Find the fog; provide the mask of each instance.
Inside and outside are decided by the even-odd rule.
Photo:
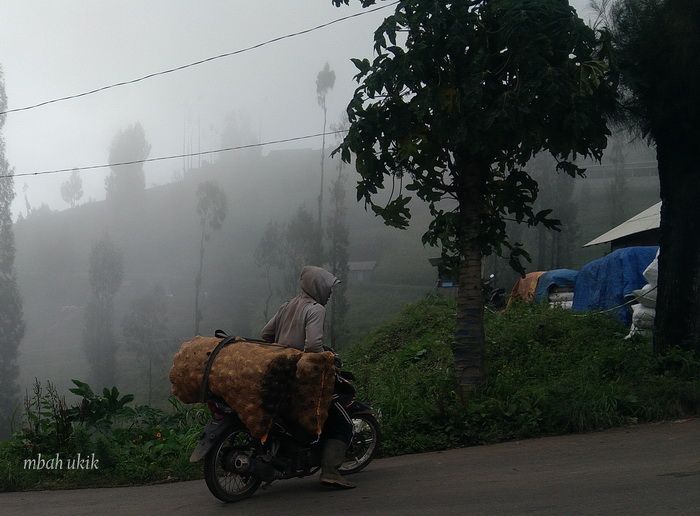
[[[371,55],[371,34],[383,17],[380,11],[246,53],[101,93],[8,116],[5,132],[7,158],[17,173],[107,163],[109,145],[117,130],[140,121],[152,146],[151,157],[182,153],[184,136],[191,140],[195,151],[240,143],[221,141],[226,117],[243,110],[248,116],[256,138],[264,141],[320,132],[323,117],[316,101],[315,81],[317,72],[327,60],[337,75],[336,86],[328,98],[329,113],[337,119],[353,92],[351,57]],[[227,1],[198,3],[171,0],[148,2],[1,2],[3,26],[0,44],[9,108],[18,107],[103,86],[238,49],[339,18],[360,9],[336,9],[326,0],[302,2],[264,1],[254,2]],[[23,189],[26,182],[31,206],[47,203],[53,210],[66,207],[60,196],[61,175],[17,181],[16,214],[24,209]],[[145,169],[147,185],[167,183],[181,162],[150,163]],[[103,199],[105,170],[83,173],[85,198]],[[320,142],[305,142],[295,146],[320,147]]]
[[[327,101],[331,119],[339,117],[354,90],[352,57],[372,56],[372,33],[388,11],[379,11],[255,50],[134,84],[8,116],[4,132],[9,163],[20,173],[107,163],[110,142],[119,129],[139,121],[144,127],[153,157],[182,153],[184,136],[197,151],[240,143],[222,140],[222,129],[229,114],[246,112],[257,139],[265,141],[321,132],[322,115],[316,102],[315,77],[326,61],[336,73],[336,84]],[[283,35],[306,29],[361,10],[358,6],[335,9],[329,0],[285,1],[277,0],[188,2],[183,0],[71,2],[1,0],[0,7],[3,28],[0,32],[0,63],[4,71],[9,108],[15,108],[92,89],[256,44]],[[25,191],[31,207],[45,203],[54,210],[67,207],[59,193],[66,174],[18,179],[14,213],[26,212]],[[161,161],[145,166],[147,185],[167,183],[181,164]],[[84,198],[104,199],[104,178],[108,171],[100,170],[83,173]],[[290,147],[321,147],[318,141],[286,144]],[[587,0],[578,0],[571,3],[586,14]]]
[[[92,247],[106,234],[124,255],[124,278],[114,298],[113,332],[118,344],[116,382],[144,401],[139,355],[128,346],[121,327],[133,304],[159,284],[167,298],[166,348],[159,366],[159,400],[166,398],[168,358],[181,340],[192,336],[195,287],[201,236],[196,193],[201,182],[214,179],[228,198],[228,212],[220,230],[213,231],[205,246],[201,333],[211,334],[217,327],[253,337],[263,323],[267,294],[272,311],[290,291],[285,287],[289,271],[273,267],[270,292],[265,267],[256,262],[255,252],[269,222],[284,232],[301,206],[316,218],[321,138],[200,157],[145,163],[145,195],[130,203],[103,202],[109,168],[81,172],[84,194],[72,210],[60,194],[69,172],[16,179],[14,206],[18,281],[23,298],[27,331],[20,347],[20,385],[24,390],[34,378],[53,380],[64,389],[72,378],[88,378],[88,364],[83,349],[85,313],[91,298],[88,265]],[[371,57],[373,32],[390,8],[247,52],[133,84],[9,115],[3,131],[7,159],[17,174],[109,163],[111,145],[118,133],[139,122],[152,158],[321,133],[324,115],[317,101],[316,78],[326,61],[337,76],[327,95],[328,125],[338,123],[354,90],[352,57]],[[362,11],[357,7],[335,9],[329,0],[240,2],[128,1],[34,2],[0,0],[0,59],[10,109],[74,94],[242,48]],[[349,261],[360,267],[348,281],[347,329],[340,342],[345,346],[409,302],[432,291],[436,275],[427,259],[440,251],[421,247],[420,236],[429,222],[424,207],[416,203],[411,229],[403,233],[386,227],[355,201],[355,170],[345,166]],[[627,166],[625,173],[636,179],[626,185],[624,209],[609,200],[612,184],[610,159],[589,168],[589,177],[566,186],[571,204],[581,207],[564,215],[567,250],[561,263],[552,263],[534,253],[530,270],[554,266],[577,267],[606,250],[582,250],[581,245],[659,199],[652,150],[623,136],[618,137]],[[504,288],[513,277],[499,261],[489,261]],[[326,161],[326,188],[338,175],[338,159]],[[330,190],[326,189],[325,225],[329,227],[332,214]],[[541,188],[552,200],[563,186],[552,183]],[[571,2],[587,20],[586,0]],[[521,237],[533,246],[538,236],[524,232]],[[327,143],[327,153],[338,140],[331,136]]]

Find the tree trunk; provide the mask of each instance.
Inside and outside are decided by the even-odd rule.
[[[479,238],[481,208],[483,203],[478,169],[464,170],[463,184],[460,193],[461,253],[458,277],[457,312],[453,351],[457,383],[463,397],[480,385],[485,380],[484,361],[485,342],[483,321],[484,305],[481,272],[482,259]]]
[[[204,250],[205,240],[205,224],[202,220],[202,229],[200,245],[199,267],[195,282],[195,307],[194,320],[194,334],[195,336],[199,334],[199,329],[202,316],[199,302],[200,300],[200,292],[202,283]]]
[[[149,353],[148,362],[148,403],[149,407],[151,405],[152,395],[152,358],[150,354]]]
[[[543,270],[545,266],[546,254],[546,248],[547,244],[546,240],[547,234],[547,229],[542,225],[537,226],[538,246],[538,256],[537,261],[536,270]]]
[[[660,245],[658,289],[654,335],[654,351],[660,352],[677,345],[685,349],[693,349],[700,354],[700,233],[698,229],[697,205],[700,198],[700,174],[697,169],[698,157],[697,142],[690,143],[690,139],[672,138],[665,140],[657,138],[657,154],[662,204],[660,230]]]
[[[266,270],[266,274],[268,293],[265,301],[264,316],[265,322],[269,321],[269,307],[273,294],[271,279],[271,267],[272,266],[268,265]]]
[[[323,213],[324,176],[325,154],[325,136],[327,121],[327,111],[324,95],[323,108],[324,118],[320,167],[321,171],[320,184],[320,190],[318,200],[318,206],[317,237],[315,253],[317,262],[316,265],[323,266],[323,225],[322,221]]]

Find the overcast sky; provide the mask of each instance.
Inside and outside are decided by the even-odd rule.
[[[184,133],[192,135],[195,147],[205,150],[241,142],[222,142],[221,129],[230,113],[246,113],[257,138],[263,141],[321,132],[323,119],[316,100],[315,78],[327,60],[336,74],[336,85],[327,98],[330,122],[339,118],[354,90],[352,57],[372,57],[372,33],[390,8],[252,51],[138,83],[8,116],[4,131],[7,158],[17,173],[108,163],[109,144],[117,131],[138,121],[142,124],[151,147],[151,157],[181,153]],[[15,108],[125,80],[265,41],[360,11],[359,7],[334,8],[329,0],[199,0],[80,0],[0,0],[0,65],[3,69],[9,108]],[[25,212],[24,189],[33,208],[45,202],[54,210],[67,207],[60,195],[60,185],[70,173],[39,177],[17,178],[15,212]],[[176,160],[145,165],[147,186],[169,182],[183,162]],[[105,170],[83,172],[84,200],[103,198]],[[587,19],[589,0],[574,0],[570,3]],[[320,148],[320,142],[308,141],[285,146]]]

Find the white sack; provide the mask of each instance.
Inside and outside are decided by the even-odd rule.
[[[563,302],[573,301],[574,296],[574,292],[557,292],[555,293],[549,293],[549,299],[550,303],[554,303]]]
[[[560,308],[569,310],[572,309],[573,301],[562,301],[558,302],[550,302],[549,304],[551,308]]]
[[[645,270],[643,274],[649,285],[656,286],[658,283],[658,261],[659,253],[658,249],[656,255],[654,259]]]
[[[655,308],[658,289],[650,284],[646,284],[643,288],[633,291],[632,293],[639,303],[646,307],[651,308]]]
[[[626,339],[630,339],[633,335],[638,335],[646,337],[651,337],[652,335],[652,330],[650,329],[642,329],[637,327],[633,324],[632,323],[630,333],[624,338]]]
[[[633,325],[641,329],[653,329],[654,322],[655,316],[655,308],[646,307],[641,304],[632,305],[632,319]]]

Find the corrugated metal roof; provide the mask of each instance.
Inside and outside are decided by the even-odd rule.
[[[605,233],[584,245],[583,247],[606,243],[634,234],[653,229],[659,228],[660,224],[660,217],[661,201]]]

